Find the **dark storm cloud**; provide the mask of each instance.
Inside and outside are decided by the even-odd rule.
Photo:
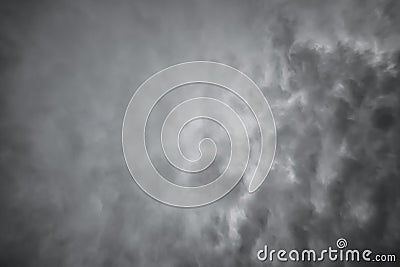
[[[10,1],[1,3],[1,121],[1,193],[0,264],[7,266],[257,266],[255,252],[265,244],[275,248],[325,248],[334,244],[337,238],[346,237],[352,247],[370,248],[379,252],[395,252],[400,247],[399,154],[399,104],[400,64],[399,5],[398,1],[156,1],[133,1],[29,2]],[[120,138],[122,119],[128,101],[137,86],[151,74],[175,63],[197,59],[219,61],[236,67],[248,74],[262,88],[272,107],[278,129],[278,150],[273,168],[264,185],[254,194],[248,195],[243,184],[216,204],[193,210],[171,208],[154,201],[142,192],[130,177],[123,160]]]

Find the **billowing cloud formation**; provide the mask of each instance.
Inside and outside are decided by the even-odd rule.
[[[255,252],[265,244],[275,248],[309,248],[322,249],[332,245],[340,237],[345,237],[353,248],[369,248],[377,252],[394,253],[400,247],[399,148],[400,20],[400,7],[398,1],[242,1],[82,1],[78,2],[36,1],[31,3],[1,2],[1,155],[1,183],[0,262],[2,266],[248,266],[258,265]],[[149,75],[172,64],[198,59],[219,61],[240,69],[257,82],[268,99],[275,117],[278,134],[278,145],[275,163],[266,183],[254,194],[248,195],[243,184],[216,204],[192,210],[172,208],[152,200],[133,182],[125,166],[121,148],[121,124],[126,105],[134,91]]]

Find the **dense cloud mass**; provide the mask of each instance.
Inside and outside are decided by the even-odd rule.
[[[275,249],[310,248],[323,249],[333,245],[339,237],[346,238],[351,248],[368,248],[378,253],[397,253],[400,246],[400,26],[400,1],[371,1],[305,1],[142,1],[2,1],[0,5],[0,111],[0,266],[268,266],[352,266],[356,263],[259,263],[255,253],[266,244]],[[121,125],[126,106],[137,87],[152,74],[170,65],[191,60],[210,60],[224,63],[240,69],[258,84],[269,101],[276,122],[278,142],[275,160],[267,180],[255,194],[248,194],[243,182],[223,199],[211,205],[194,209],[173,208],[155,201],[144,193],[133,181],[125,165],[121,145]]]

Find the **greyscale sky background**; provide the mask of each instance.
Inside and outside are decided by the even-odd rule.
[[[338,237],[346,238],[351,248],[368,248],[377,253],[398,253],[400,246],[400,88],[400,1],[251,1],[1,1],[0,10],[0,266],[268,266],[256,260],[256,252],[266,244],[272,248],[299,249],[307,248],[324,249],[335,244]],[[256,193],[248,194],[243,183],[223,199],[211,205],[195,209],[173,208],[154,201],[135,184],[125,165],[121,144],[121,125],[126,106],[137,87],[152,74],[170,65],[192,60],[212,60],[230,65],[243,71],[257,83],[267,98],[276,120],[278,143],[274,165],[266,181]],[[314,266],[355,266],[355,263],[325,262]],[[274,262],[271,266],[308,266],[312,265]]]

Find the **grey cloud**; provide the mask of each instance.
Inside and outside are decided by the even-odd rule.
[[[399,215],[399,70],[399,1],[141,1],[61,1],[42,1],[30,2],[9,1],[0,3],[0,75],[2,82],[0,104],[0,170],[1,182],[0,263],[4,266],[264,266],[256,261],[255,252],[265,244],[275,248],[325,248],[334,244],[337,238],[344,236],[352,247],[369,248],[378,252],[396,253],[400,246]],[[126,169],[121,149],[121,127],[123,114],[133,92],[148,76],[172,64],[198,59],[219,61],[234,66],[248,74],[262,89],[272,107],[278,130],[278,150],[273,168],[265,183],[256,193],[249,195],[242,184],[222,200],[209,206],[192,210],[172,208],[154,201],[139,189]]]

